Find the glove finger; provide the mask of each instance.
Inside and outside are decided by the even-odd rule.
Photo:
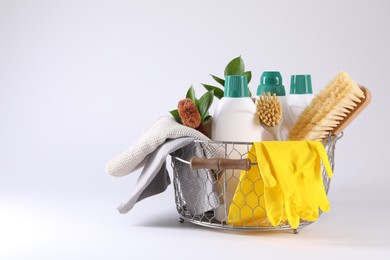
[[[322,188],[320,188],[318,189],[318,193],[317,195],[319,208],[324,212],[326,212],[330,210],[330,204],[325,191],[322,184]]]
[[[326,150],[321,142],[317,141],[315,143],[316,151],[319,156],[320,157],[325,169],[327,173],[329,178],[332,178],[332,169],[330,165]]]
[[[294,229],[298,228],[300,222],[300,218],[298,213],[296,211],[294,207],[292,207],[290,203],[286,200],[285,203],[285,211],[288,221],[289,225]]]
[[[271,159],[266,148],[263,143],[259,143],[257,142],[255,143],[254,143],[256,151],[257,158],[259,169],[261,176],[264,181],[265,185],[269,187],[273,187],[277,185],[277,182],[274,175],[275,170],[274,170]]]
[[[281,191],[279,186],[274,187],[270,188],[266,186],[264,188],[264,197],[267,217],[270,222],[273,226],[275,226],[279,225],[282,219],[283,215],[283,195]]]

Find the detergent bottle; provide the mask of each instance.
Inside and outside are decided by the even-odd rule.
[[[302,112],[310,103],[314,97],[312,89],[311,75],[292,75],[290,83],[290,94],[288,98],[288,104],[289,108],[292,118],[293,123],[295,123]]]
[[[211,139],[217,141],[248,142],[259,141],[261,138],[261,130],[259,118],[256,114],[256,106],[249,94],[249,90],[246,76],[227,76],[225,80],[224,97],[222,97],[217,106],[213,115],[212,132]]]
[[[225,146],[225,154],[228,159],[242,159],[246,158],[250,145],[236,142],[250,142],[261,141],[261,138],[263,130],[260,124],[260,121],[256,113],[256,106],[250,95],[246,76],[238,76],[234,75],[225,77],[224,97],[222,97],[217,106],[213,115],[211,140],[216,141],[223,141],[227,142]],[[219,173],[217,177],[218,181],[216,188],[221,199],[222,203],[215,211],[215,219],[221,221],[226,221],[227,213],[237,187],[241,171],[239,170],[227,170]]]

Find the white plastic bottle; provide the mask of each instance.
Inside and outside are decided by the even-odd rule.
[[[290,94],[288,97],[288,104],[293,123],[295,123],[302,112],[310,103],[314,96],[312,90],[311,75],[292,75],[290,83]]]
[[[263,95],[265,93],[270,92],[272,96],[272,94],[276,94],[281,104],[282,110],[282,119],[281,134],[282,140],[287,140],[289,131],[292,128],[293,124],[288,105],[286,95],[285,88],[282,82],[282,77],[279,71],[266,71],[262,73],[260,79],[260,83],[257,89],[257,96]],[[262,136],[262,140],[267,141],[274,140],[273,136],[265,130]]]
[[[261,137],[263,130],[256,112],[256,108],[255,104],[249,95],[249,90],[246,76],[226,76],[225,81],[224,96],[219,102],[213,115],[211,139],[215,141],[240,142],[248,142],[261,141]],[[241,172],[240,170],[227,170],[220,173],[218,177],[217,191],[223,201],[222,205],[215,210],[215,219],[222,221],[226,221],[229,208],[238,184]],[[250,146],[243,144],[235,144],[226,144],[226,157],[230,159],[242,159],[246,158]]]

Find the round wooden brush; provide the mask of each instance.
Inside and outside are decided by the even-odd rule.
[[[280,128],[282,120],[282,109],[281,104],[275,93],[272,95],[268,92],[259,97],[256,102],[256,106],[257,114],[264,129],[271,133],[275,140],[281,140],[280,132]]]

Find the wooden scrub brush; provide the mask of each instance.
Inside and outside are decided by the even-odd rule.
[[[347,73],[342,71],[316,96],[301,114],[292,128],[289,133],[289,140],[323,140],[330,134],[340,134],[350,122],[354,120],[359,113],[368,105],[371,99],[371,95],[368,89],[355,83]]]
[[[256,103],[256,111],[262,125],[264,129],[271,133],[275,140],[281,140],[280,129],[282,122],[282,110],[280,102],[275,93],[271,96],[271,92],[268,92],[259,97]]]

